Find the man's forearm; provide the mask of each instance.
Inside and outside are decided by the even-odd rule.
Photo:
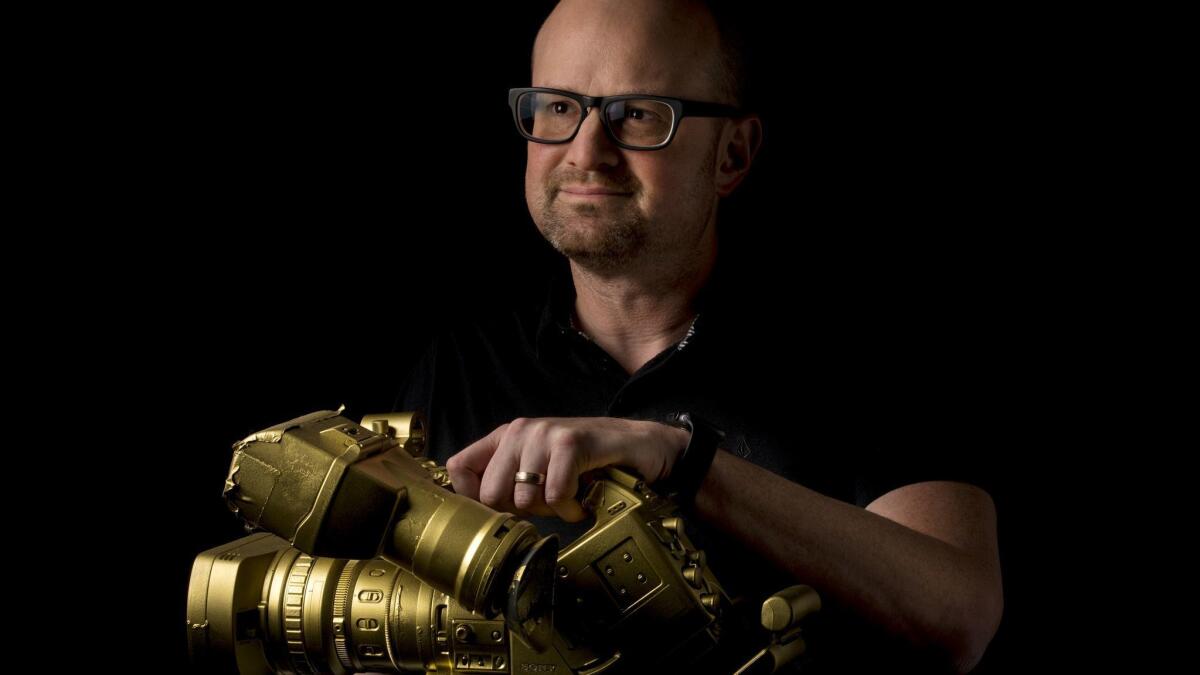
[[[697,515],[742,540],[746,545],[822,593],[831,595],[875,622],[915,644],[943,649],[947,658],[959,663],[972,657],[970,624],[979,599],[988,589],[987,568],[966,551],[854,505],[828,497],[720,450],[696,498]]]

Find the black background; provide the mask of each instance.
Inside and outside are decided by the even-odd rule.
[[[536,292],[556,258],[535,231],[522,198],[525,142],[515,134],[506,104],[506,90],[529,83],[528,56],[547,3],[493,3],[485,7],[402,10],[393,15],[219,14],[162,17],[154,31],[109,48],[119,56],[122,137],[108,140],[130,167],[115,198],[128,204],[130,255],[115,266],[100,329],[114,341],[93,346],[84,396],[98,402],[129,389],[156,453],[135,478],[151,485],[121,499],[130,514],[117,529],[150,562],[128,566],[110,588],[154,588],[149,605],[136,604],[137,642],[175,669],[185,664],[184,609],[188,569],[195,554],[243,534],[219,498],[232,442],[254,431],[307,412],[345,404],[352,416],[389,409],[399,382],[434,331],[456,319],[495,310]],[[1007,599],[1005,623],[981,672],[995,672],[1019,662],[1041,619],[1031,588],[1046,570],[1037,554],[1066,518],[1043,500],[1070,450],[1057,430],[1067,412],[1058,402],[1074,376],[1072,339],[1064,330],[1081,291],[1060,265],[1072,239],[1047,202],[1056,189],[1065,141],[1057,135],[1059,80],[1033,45],[1039,39],[1031,17],[793,14],[766,8],[754,32],[764,79],[766,142],[749,179],[723,209],[731,228],[727,241],[763,294],[755,306],[776,306],[781,349],[801,349],[786,338],[810,322],[834,322],[903,363],[907,373],[952,381],[1000,421],[963,445],[994,471]],[[432,124],[426,111],[436,103],[440,122]]]

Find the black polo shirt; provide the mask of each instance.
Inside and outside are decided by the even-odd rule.
[[[924,480],[962,480],[982,484],[978,467],[968,461],[970,415],[964,415],[964,392],[949,385],[938,349],[886,328],[886,321],[855,316],[853,311],[826,312],[800,294],[746,284],[720,264],[697,302],[698,316],[686,338],[658,354],[632,375],[569,323],[575,293],[566,268],[550,282],[546,298],[501,315],[461,324],[437,336],[402,388],[394,410],[423,410],[428,420],[429,455],[442,464],[456,452],[516,417],[601,416],[656,420],[673,411],[692,411],[726,432],[726,450],[827,496],[863,507],[893,488]],[[878,666],[858,663],[866,652],[883,659],[891,673],[901,669],[897,647],[827,599],[821,618],[811,625],[806,672],[856,672]],[[760,599],[797,581],[692,515],[687,522],[688,535],[705,550],[712,569],[730,595]],[[530,518],[541,533],[557,532],[564,547],[589,528],[591,523],[570,524],[556,519]]]

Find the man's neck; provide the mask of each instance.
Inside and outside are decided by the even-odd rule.
[[[715,251],[690,269],[658,270],[626,275],[598,275],[572,262],[571,271],[576,293],[574,306],[576,327],[610,355],[631,375],[657,354],[684,338],[696,317],[695,302],[697,296],[711,274],[715,260]]]

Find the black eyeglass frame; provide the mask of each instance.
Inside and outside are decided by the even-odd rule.
[[[600,110],[602,124],[610,140],[619,147],[630,150],[643,151],[661,150],[669,145],[677,133],[681,120],[685,117],[725,117],[738,118],[746,113],[737,107],[718,103],[696,101],[646,94],[627,94],[599,97],[592,97],[564,90],[540,87],[526,87],[509,89],[509,105],[516,125],[520,134],[529,141],[546,144],[562,144],[571,142],[576,136],[593,107]],[[625,143],[618,139],[610,124],[608,117],[604,112],[607,104],[623,100],[651,100],[661,102],[669,106],[673,112],[672,127],[668,136],[661,144],[653,146],[636,146]],[[554,141],[535,138],[524,130],[516,102],[526,93],[548,93],[576,100],[583,112],[573,133],[565,139]]]

